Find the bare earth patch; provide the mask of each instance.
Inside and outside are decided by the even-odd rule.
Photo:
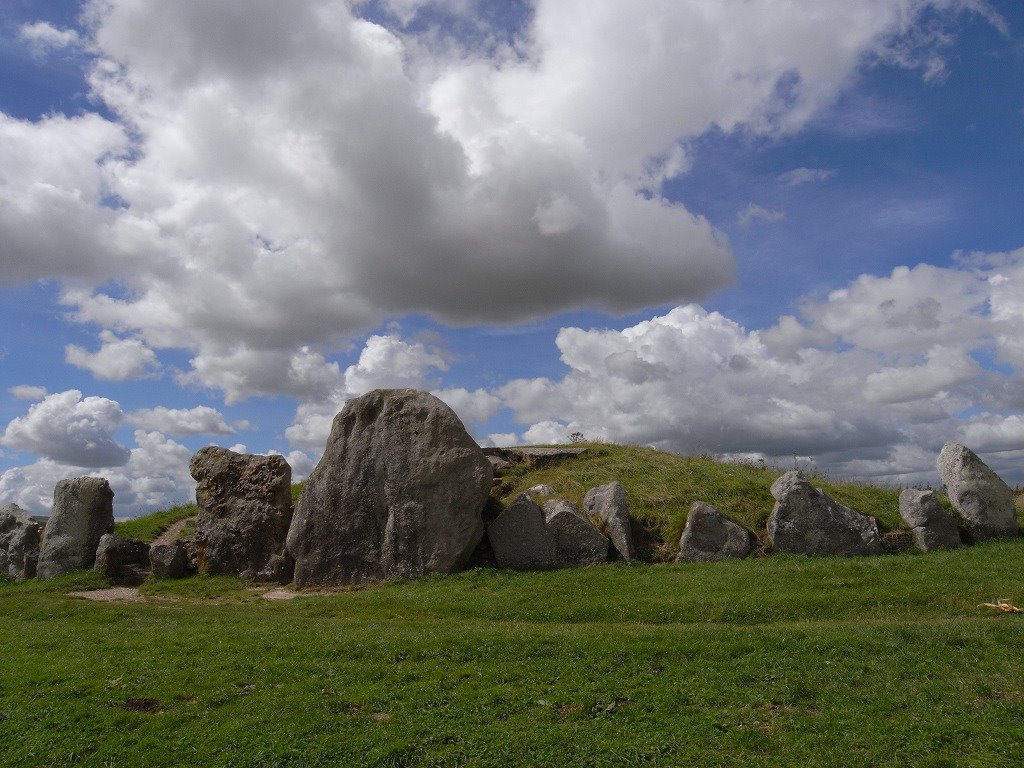
[[[195,521],[196,517],[194,516],[179,520],[172,524],[152,542],[152,545],[157,545],[170,544],[177,540],[188,523]]]
[[[95,590],[74,592],[66,593],[70,596],[95,601],[141,601],[145,599],[140,594],[138,589],[134,587],[122,587]]]

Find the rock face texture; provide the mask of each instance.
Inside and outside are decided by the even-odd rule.
[[[287,583],[291,578],[292,561],[284,549],[291,518],[291,469],[282,456],[243,455],[223,448],[210,446],[197,451],[190,463],[190,473],[197,482],[196,499],[199,510],[196,521],[196,539],[199,550],[199,570],[206,573],[236,575],[251,581],[273,581]]]
[[[687,562],[715,561],[736,558],[744,558],[748,556],[756,543],[756,536],[744,527],[724,517],[715,506],[701,502],[696,502],[691,506],[687,519],[687,523],[680,540],[680,548],[676,562]]]
[[[797,471],[790,471],[778,478],[771,487],[772,496],[777,500],[767,524],[768,535],[773,550],[795,554],[851,556],[881,554],[882,548],[877,523],[873,518],[858,513],[834,501],[819,489],[815,488]]]
[[[910,526],[914,542],[920,550],[926,552],[938,549],[960,547],[961,540],[956,517],[941,506],[933,490],[903,489],[899,495],[899,510],[902,518]]]
[[[165,544],[155,544],[150,547],[149,555],[153,576],[157,578],[182,578],[190,574],[192,570],[189,565],[188,552],[180,540]]]
[[[946,489],[950,500],[963,519],[971,538],[977,542],[998,538],[1018,536],[1018,527],[1012,491],[974,452],[960,444],[951,442],[944,445],[937,459],[938,474]]]
[[[562,500],[549,500],[544,505],[543,509],[545,525],[554,539],[559,562],[562,567],[572,567],[603,563],[607,562],[610,542],[606,536],[570,502]]]
[[[45,529],[37,569],[37,577],[47,579],[74,571],[93,567],[100,539],[104,534],[113,532],[114,523],[112,505],[113,493],[106,479],[93,477],[80,477],[60,481],[55,488],[53,509]]]
[[[40,526],[31,520],[28,513],[17,505],[12,503],[0,507],[0,575],[5,575],[15,580],[21,580],[35,576],[39,556],[41,532]]]
[[[414,389],[376,390],[349,401],[335,418],[325,452],[304,485],[287,538],[288,550],[295,559],[294,580],[297,586],[364,583],[383,579],[453,572],[465,564],[483,535],[482,513],[492,482],[491,465],[453,411],[435,396]]]
[[[122,579],[135,573],[135,569],[146,569],[149,565],[149,555],[150,545],[140,540],[127,538],[114,534],[104,534],[100,539],[96,553],[94,569],[114,579]]]
[[[554,534],[546,524],[544,511],[525,493],[520,493],[487,528],[487,535],[493,549],[497,567],[526,571],[541,570],[552,570],[561,567],[562,561]]]
[[[610,483],[590,489],[586,494],[584,500],[584,509],[587,514],[598,518],[604,522],[605,532],[618,556],[629,563],[636,558],[636,553],[625,492],[619,480]]]

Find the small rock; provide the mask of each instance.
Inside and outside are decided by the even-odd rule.
[[[149,553],[150,545],[140,540],[127,538],[114,534],[104,534],[101,538],[97,549],[94,569],[113,579],[120,579],[128,575],[133,568],[147,568],[149,564]]]
[[[14,503],[0,507],[0,574],[4,574],[15,580],[20,580],[35,577],[40,548],[41,527],[30,519],[29,514]]]
[[[779,477],[771,487],[771,493],[777,501],[767,524],[769,540],[774,551],[794,554],[850,556],[881,554],[882,548],[876,519],[858,513],[836,502],[821,490],[815,487],[798,471],[790,471]]]
[[[549,500],[544,505],[543,509],[546,526],[553,536],[561,565],[565,567],[581,566],[608,562],[609,542],[607,537],[590,522],[577,508],[567,501],[561,500]]]
[[[623,487],[618,480],[610,483],[590,489],[586,494],[584,500],[584,508],[587,514],[599,518],[604,524],[604,531],[611,541],[612,546],[619,557],[627,562],[632,562],[636,556],[626,495]]]
[[[944,445],[937,459],[937,469],[951,502],[963,519],[971,538],[976,542],[1000,538],[1017,536],[1019,532],[1012,491],[974,452],[960,444],[951,442]]]
[[[751,531],[723,516],[716,507],[699,501],[692,504],[688,515],[687,522],[680,541],[680,549],[676,561],[683,562],[715,561],[736,558],[748,557],[757,539]]]
[[[961,542],[956,516],[942,507],[934,490],[904,489],[899,496],[899,510],[902,518],[910,527],[914,542],[920,550],[926,552],[938,549],[959,547]]]
[[[196,540],[202,544],[203,556],[200,569],[205,573],[237,575],[251,581],[289,582],[292,575],[292,562],[284,548],[292,515],[291,494],[291,468],[281,455],[244,455],[213,445],[197,451],[190,461],[190,473],[196,481],[196,499],[199,510],[196,520]]]
[[[191,574],[186,549],[179,540],[166,544],[155,544],[150,547],[150,560],[153,576],[160,579],[183,578]]]
[[[560,565],[560,557],[554,536],[545,523],[544,512],[525,494],[519,494],[487,528],[487,535],[491,543],[498,567],[525,571],[557,569]]]
[[[80,477],[59,481],[55,487],[53,510],[44,531],[37,570],[38,578],[46,579],[75,571],[93,567],[100,538],[106,533],[112,533],[114,525],[112,503],[113,493],[106,479],[94,477]]]
[[[552,486],[541,484],[542,485],[537,485],[530,488],[525,491],[528,495],[533,496],[535,495],[540,496],[554,496],[557,492]]]

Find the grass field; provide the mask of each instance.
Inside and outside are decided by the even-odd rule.
[[[101,576],[87,572],[47,582],[0,583],[0,766],[518,766],[1019,766],[1024,758],[1024,614],[1001,614],[980,606],[1001,597],[1024,606],[1024,538],[947,552],[849,559],[776,557],[710,564],[611,565],[532,575],[483,570],[271,603],[237,580],[223,577],[147,582],[141,603],[98,603],[68,596],[72,590],[104,586]],[[679,479],[658,477],[640,511],[688,504]],[[667,525],[673,513],[648,517],[651,525]],[[508,481],[533,482],[533,472]]]

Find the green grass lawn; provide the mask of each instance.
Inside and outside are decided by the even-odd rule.
[[[610,565],[562,572],[526,574],[479,570],[279,603],[266,602],[231,578],[149,583],[146,603],[92,603],[64,594],[102,581],[91,574],[0,587],[0,765],[7,766],[633,766],[1018,766],[1024,758],[1024,615],[995,614],[978,606],[1001,597],[1024,603],[1024,539],[949,552],[843,560],[781,557],[725,563],[641,566]]]

